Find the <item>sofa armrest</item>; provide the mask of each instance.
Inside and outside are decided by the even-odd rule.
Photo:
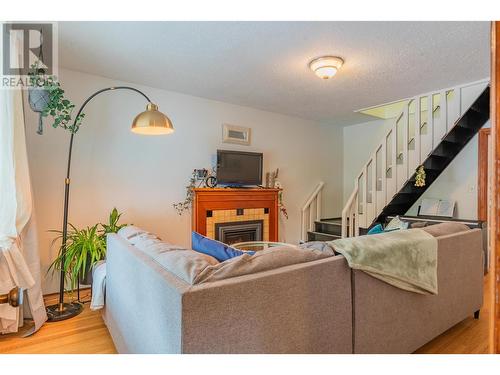
[[[182,296],[191,286],[163,268],[150,257],[139,250],[118,235],[110,234],[107,239],[107,262],[105,320],[117,349],[121,353],[181,353],[181,326]]]
[[[354,348],[355,353],[410,353],[469,316],[481,308],[483,297],[483,255],[481,229],[472,230],[438,237],[438,295],[421,295],[399,289],[372,277],[361,271],[353,270]]]

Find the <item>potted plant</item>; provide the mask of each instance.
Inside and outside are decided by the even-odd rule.
[[[56,271],[63,270],[70,282],[71,290],[75,288],[78,282],[85,285],[89,285],[92,279],[91,276],[92,266],[99,261],[105,259],[106,253],[106,235],[109,233],[115,233],[128,224],[118,224],[121,215],[115,207],[110,214],[109,219],[107,224],[99,223],[83,229],[79,229],[69,223],[70,229],[67,235],[67,240],[66,251],[63,262],[62,249],[61,245],[58,256],[50,265],[49,270]],[[58,230],[50,231],[59,234],[52,242],[52,244],[62,238],[62,231]]]

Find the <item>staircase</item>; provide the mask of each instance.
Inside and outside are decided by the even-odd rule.
[[[307,236],[307,241],[330,241],[341,238],[341,233],[342,223],[341,218],[331,218],[329,219],[324,219],[318,220],[314,222],[314,230],[308,231]]]
[[[342,212],[342,218],[322,219],[311,208],[311,204],[304,206],[302,213],[303,232],[302,241],[327,241],[342,237],[356,236],[363,233],[375,223],[382,222],[390,215],[404,215],[446,168],[463,148],[489,119],[489,85],[486,80],[475,83],[451,88],[420,95],[404,101],[401,113],[394,118],[391,128],[375,149],[354,182],[354,188]],[[425,187],[415,187],[415,171],[421,164],[424,168],[426,174]],[[317,208],[321,205],[314,193],[307,203],[315,201]],[[475,94],[470,100],[470,88],[473,84]],[[473,102],[466,108],[466,102]],[[303,219],[310,213],[307,220]],[[463,94],[467,90],[468,96]]]

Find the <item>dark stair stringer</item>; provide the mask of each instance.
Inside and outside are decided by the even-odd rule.
[[[438,177],[465,146],[478,132],[481,128],[490,118],[490,88],[488,85],[479,96],[463,115],[456,121],[454,125],[450,130],[442,139],[422,164],[426,173],[426,183],[424,187],[418,187],[414,186],[415,180],[415,173],[392,198],[372,224],[384,222],[387,216],[394,215],[403,215],[407,212],[426,190]]]
[[[488,85],[485,89],[468,109],[456,122],[449,132],[443,137],[441,141],[428,156],[423,163],[426,174],[426,185],[423,187],[415,187],[415,172],[411,177],[395,195],[369,227],[373,226],[376,223],[384,222],[387,216],[404,215],[426,190],[438,177],[465,146],[489,119],[490,89]],[[332,218],[315,221],[314,230],[307,233],[307,241],[329,241],[341,238],[341,218]],[[366,234],[367,229],[360,227],[360,234]]]

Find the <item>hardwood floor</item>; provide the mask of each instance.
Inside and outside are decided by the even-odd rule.
[[[66,321],[47,323],[35,334],[26,338],[21,337],[26,328],[22,329],[19,333],[12,335],[0,336],[0,353],[39,354],[106,354],[117,353],[108,331],[102,319],[100,311],[91,311],[87,302],[82,313],[75,317]],[[57,295],[52,295],[45,298],[46,304],[51,304],[57,301]],[[88,296],[87,292],[82,292],[82,300],[86,300]]]
[[[480,319],[476,320],[472,316],[456,325],[419,349],[414,353],[421,354],[489,354],[489,332],[490,300],[490,276],[485,276],[484,281],[483,306],[480,313]]]
[[[76,317],[66,321],[45,324],[35,335],[27,338],[21,338],[22,332],[14,335],[0,336],[0,353],[69,354],[104,354],[117,353],[99,311],[91,311],[86,303],[84,311]],[[488,353],[488,339],[490,306],[488,297],[490,285],[488,276],[485,280],[485,301],[479,320],[475,320],[472,316],[453,327],[415,352],[419,354],[475,354]],[[47,296],[46,303],[55,303],[57,296]]]

